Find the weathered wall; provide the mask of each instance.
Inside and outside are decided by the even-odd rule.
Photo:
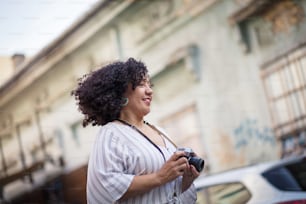
[[[237,9],[238,5],[235,0],[185,1],[136,1],[125,11],[107,23],[102,25],[103,10],[92,17],[89,24],[82,25],[83,37],[78,31],[69,43],[63,43],[57,53],[57,61],[50,56],[41,67],[49,65],[48,59],[53,62],[52,66],[41,76],[8,102],[1,105],[1,120],[11,114],[15,123],[24,118],[30,119],[31,123],[22,127],[21,131],[27,160],[31,162],[30,149],[40,141],[34,111],[40,106],[46,105],[49,109],[40,111],[42,130],[45,136],[54,138],[48,150],[55,157],[64,156],[66,166],[59,170],[69,172],[85,165],[98,128],[94,127],[81,128],[82,115],[77,111],[74,100],[69,93],[76,85],[76,79],[86,73],[110,61],[132,57],[143,60],[148,66],[155,86],[152,111],[146,119],[166,129],[170,137],[180,145],[189,146],[206,159],[209,173],[231,168],[279,158],[279,144],[276,140],[271,128],[271,121],[261,77],[260,65],[273,55],[280,45],[270,47],[257,45],[258,39],[254,37],[254,26],[249,30],[252,49],[247,53],[236,26],[229,23],[228,19]],[[5,142],[5,156],[12,155],[18,151],[15,131],[14,136]],[[300,42],[305,31],[305,21],[287,43]],[[78,37],[85,42],[77,46]],[[89,28],[94,29],[84,40]],[[260,27],[260,21],[251,21]],[[68,47],[76,47],[68,52]],[[7,188],[13,190],[13,184]],[[111,7],[116,8],[117,3]],[[297,41],[294,36],[299,36]]]

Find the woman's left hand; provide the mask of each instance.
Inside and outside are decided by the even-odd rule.
[[[193,165],[186,164],[189,166],[187,167],[183,175],[182,184],[182,192],[183,192],[189,188],[193,182],[200,174]]]

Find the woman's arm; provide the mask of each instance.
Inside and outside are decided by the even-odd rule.
[[[183,157],[185,153],[183,152],[175,152],[170,158],[162,167],[158,172],[150,174],[135,176],[134,177],[128,189],[125,193],[120,199],[120,200],[124,200],[131,197],[141,194],[143,194],[151,190],[156,187],[161,186],[177,178],[178,177],[183,175],[189,165],[187,159]]]

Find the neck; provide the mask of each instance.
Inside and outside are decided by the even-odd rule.
[[[141,128],[143,126],[144,122],[143,117],[138,117],[129,115],[121,114],[119,118],[119,119],[124,121],[136,127]]]

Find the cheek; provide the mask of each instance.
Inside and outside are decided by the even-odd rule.
[[[141,99],[138,99],[140,98],[133,96],[135,97],[131,97],[129,101],[130,105],[136,107],[137,108],[141,103]]]

